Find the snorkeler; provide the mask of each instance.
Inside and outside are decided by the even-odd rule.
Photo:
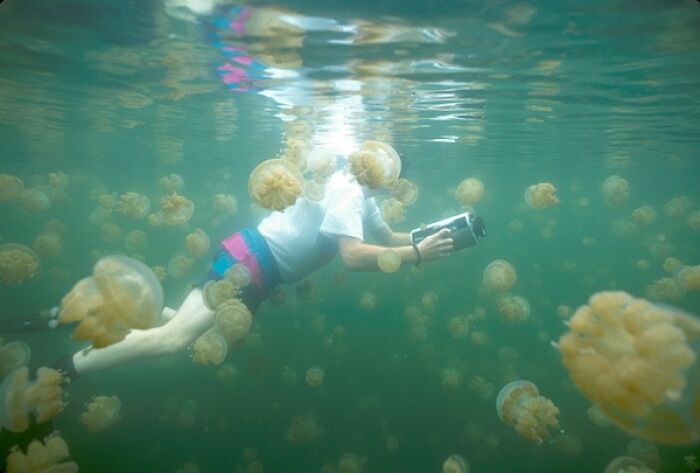
[[[412,239],[411,234],[394,232],[384,220],[375,200],[375,196],[388,193],[387,187],[373,188],[359,183],[356,176],[344,169],[336,171],[328,179],[323,199],[315,202],[300,196],[290,207],[282,211],[273,212],[255,228],[245,228],[224,239],[206,276],[190,292],[177,310],[165,309],[163,314],[168,320],[162,325],[147,329],[132,329],[124,339],[107,347],[85,349],[64,360],[59,367],[74,375],[96,371],[151,357],[180,353],[214,324],[215,312],[205,304],[201,287],[207,280],[221,280],[228,269],[237,263],[244,265],[250,274],[251,283],[242,288],[241,299],[253,314],[279,284],[298,282],[324,266],[339,254],[345,269],[351,271],[378,271],[378,256],[390,246],[399,255],[402,263],[430,262],[449,255],[456,246],[452,236],[461,230],[454,227],[440,229],[426,236],[425,232],[418,238]],[[484,236],[480,220],[469,220],[462,216],[459,220],[466,222],[470,232],[477,229],[479,238]],[[391,174],[399,177],[401,161],[396,158]],[[369,236],[373,237],[379,244],[366,243]],[[393,152],[393,148],[381,143]]]

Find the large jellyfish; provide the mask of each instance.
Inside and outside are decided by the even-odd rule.
[[[209,251],[210,241],[209,237],[205,231],[200,228],[197,228],[185,237],[185,249],[190,256],[194,258],[199,258],[205,255]]]
[[[700,339],[700,321],[671,307],[655,305],[643,299],[637,299],[624,292],[600,292],[591,297],[588,304],[579,308],[569,322],[569,331],[561,337],[558,344],[563,363],[578,389],[592,402],[599,407],[614,424],[633,435],[659,443],[678,445],[700,441],[700,392],[698,388],[697,344]]]
[[[287,161],[279,159],[271,159],[261,162],[251,173],[248,183],[248,190],[251,197],[257,205],[267,209],[281,211],[293,204],[303,191],[303,179],[300,171],[296,166]]]
[[[387,273],[392,273],[397,271],[400,267],[402,262],[400,254],[394,249],[389,248],[381,251],[378,256],[377,261],[378,266],[381,271]]]
[[[30,413],[38,424],[52,419],[64,409],[62,384],[67,381],[61,372],[43,366],[37,369],[35,382],[30,381],[29,367],[23,366],[15,370],[8,375],[0,386],[0,427],[12,432],[23,432],[30,426]]]
[[[192,216],[194,212],[194,203],[190,200],[183,196],[174,192],[161,197],[160,203],[162,214],[162,218],[165,223],[169,225],[180,225],[186,223]]]
[[[555,195],[556,189],[554,185],[548,182],[530,185],[526,190],[524,196],[527,203],[532,209],[544,209],[552,207],[560,201]]]
[[[133,192],[126,192],[120,196],[120,199],[116,206],[116,210],[123,215],[133,219],[141,219],[147,216],[150,209],[150,200],[146,196]]]
[[[630,187],[628,181],[617,175],[612,175],[605,179],[602,186],[604,200],[608,206],[616,208],[621,207],[628,202]]]
[[[121,409],[121,400],[116,396],[95,396],[87,406],[86,410],[80,415],[79,420],[88,431],[92,433],[105,430],[118,422]]]
[[[0,283],[6,284],[17,283],[21,283],[33,277],[38,269],[39,263],[37,256],[32,250],[23,245],[11,243],[0,244]]]
[[[485,287],[494,291],[505,292],[512,288],[516,281],[517,275],[515,268],[508,262],[502,259],[498,259],[491,262],[485,269],[483,275],[483,283]]]
[[[442,473],[470,473],[470,467],[468,462],[464,456],[457,454],[453,454],[445,460],[442,466]]]
[[[192,358],[194,362],[203,365],[220,365],[225,359],[227,354],[228,346],[224,337],[219,333],[213,330],[209,330],[195,340],[192,346]]]
[[[54,432],[42,442],[34,440],[28,445],[26,454],[22,453],[18,446],[13,446],[7,458],[7,469],[8,473],[78,473],[78,466],[75,462],[67,461],[69,454],[68,446],[58,432]]]
[[[516,380],[504,386],[498,394],[496,405],[499,417],[504,423],[514,426],[517,433],[526,439],[537,443],[541,443],[550,436],[549,429],[559,427],[557,417],[559,410],[550,400],[540,395],[538,389],[532,382],[524,380]]]
[[[229,299],[217,306],[215,318],[215,326],[228,342],[233,342],[242,339],[250,330],[252,323],[252,314],[245,304],[238,299]]]
[[[463,180],[456,188],[455,195],[456,200],[463,206],[471,206],[482,200],[484,193],[484,185],[479,179],[470,177]]]
[[[392,188],[395,184],[400,173],[401,167],[400,159],[394,148],[385,143],[377,141],[365,141],[359,149],[349,155],[349,170],[352,175],[355,176],[359,184],[373,189],[384,188]]]
[[[163,302],[163,292],[159,281],[150,269],[142,263],[134,259],[121,256],[109,256],[99,260],[94,267],[92,276],[79,281],[63,299],[58,317],[62,323],[80,322],[74,332],[74,337],[79,340],[90,340],[95,348],[107,346],[123,339],[132,328],[144,329],[152,326],[160,315]]]
[[[21,366],[25,365],[29,362],[31,355],[31,351],[28,345],[21,341],[13,341],[5,344],[1,338],[0,341],[0,380],[8,373]]]
[[[8,202],[19,198],[24,189],[24,185],[21,179],[12,175],[0,174],[0,203],[4,202]]]

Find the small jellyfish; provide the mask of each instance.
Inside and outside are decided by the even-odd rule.
[[[394,148],[385,143],[377,141],[365,141],[359,149],[348,156],[349,166],[349,172],[356,178],[358,183],[371,189],[388,188],[392,188],[395,184],[401,171],[401,164],[400,159]]]
[[[8,473],[78,473],[78,466],[75,462],[67,461],[69,454],[68,446],[58,432],[54,432],[42,442],[34,440],[30,443],[25,454],[15,445],[10,449],[10,453],[7,458],[7,469]]]
[[[485,345],[487,344],[489,340],[488,336],[485,332],[481,331],[475,331],[470,334],[470,338],[473,344],[478,345]]]
[[[57,258],[60,254],[63,247],[63,239],[60,234],[52,231],[44,231],[38,235],[34,242],[33,247],[39,256],[50,258]]]
[[[289,137],[286,141],[284,150],[281,153],[279,159],[288,162],[302,172],[306,172],[307,168],[307,157],[311,149],[311,144],[305,140],[293,137]]]
[[[21,283],[33,277],[36,273],[39,266],[39,262],[36,254],[30,249],[22,245],[11,243],[0,244],[0,283],[6,284]]]
[[[579,308],[569,322],[569,331],[560,338],[558,345],[563,363],[575,385],[587,399],[599,407],[614,424],[633,435],[660,443],[676,445],[700,441],[700,417],[691,411],[691,405],[699,403],[696,386],[689,390],[689,383],[698,382],[692,376],[697,374],[697,354],[695,350],[700,332],[700,322],[674,308],[656,305],[623,292],[600,292],[591,297],[588,304]]]
[[[412,182],[403,178],[399,178],[391,191],[391,196],[401,202],[402,204],[407,206],[415,203],[419,195],[418,187]]]
[[[453,454],[445,460],[442,466],[442,473],[470,473],[470,467],[468,462],[464,456],[457,454]]]
[[[527,203],[532,209],[544,209],[552,207],[560,201],[555,195],[556,189],[554,185],[548,182],[530,185],[526,190],[524,196]]]
[[[405,219],[405,208],[403,203],[394,197],[390,197],[382,201],[380,205],[380,209],[383,219],[388,223],[402,223]]]
[[[345,453],[340,456],[338,461],[337,468],[337,473],[363,473],[365,466],[367,462],[367,457],[358,455],[353,453]]]
[[[687,197],[683,196],[679,197],[676,197],[667,202],[663,207],[662,211],[666,217],[679,219],[683,217],[691,211],[694,206],[694,202]]]
[[[291,443],[297,444],[307,442],[313,440],[319,436],[322,431],[315,418],[313,415],[308,415],[304,416],[297,416],[293,417],[291,425],[287,428],[287,440]]]
[[[508,262],[502,259],[498,259],[491,262],[485,269],[483,275],[483,283],[485,287],[491,290],[502,292],[510,290],[516,282],[517,276],[515,268]]]
[[[682,266],[674,273],[674,279],[684,290],[700,291],[700,265],[695,265],[693,266]]]
[[[328,149],[316,146],[306,155],[306,170],[311,173],[316,177],[327,177],[333,174],[336,169],[336,160],[335,158]]]
[[[685,289],[675,278],[663,277],[665,278],[660,278],[654,281],[645,288],[645,295],[650,299],[656,301],[677,301],[681,299],[685,296]]]
[[[5,375],[19,367],[26,365],[29,361],[31,356],[31,351],[28,345],[21,341],[14,341],[4,344],[0,338],[0,379],[4,378]]]
[[[448,389],[455,389],[460,387],[463,380],[463,376],[462,372],[455,368],[450,367],[446,367],[441,370],[440,374],[441,382],[444,387]]]
[[[162,220],[169,225],[180,225],[186,223],[192,216],[194,212],[194,203],[190,200],[183,196],[174,192],[163,196],[162,195],[160,202]]]
[[[190,257],[196,258],[200,258],[206,254],[209,250],[210,242],[209,237],[203,229],[197,228],[185,237],[185,248]]]
[[[209,309],[214,311],[225,302],[231,299],[238,297],[240,293],[239,286],[229,279],[224,278],[220,280],[211,280],[206,282],[203,288],[202,292],[204,303]]]
[[[228,386],[232,385],[234,380],[237,376],[237,372],[236,367],[229,363],[227,363],[220,366],[217,370],[215,374],[216,378],[223,383]]]
[[[522,296],[516,296],[509,294],[500,294],[496,300],[496,307],[503,321],[507,323],[514,323],[521,322],[529,318],[530,314],[530,303]]]
[[[312,202],[320,202],[324,199],[326,190],[325,183],[317,181],[316,179],[304,181],[304,197],[308,200]]]
[[[228,346],[224,337],[219,333],[210,329],[194,341],[192,348],[192,358],[195,363],[202,365],[220,365],[225,359],[227,354]]]
[[[121,341],[132,328],[144,329],[153,326],[161,313],[163,302],[163,292],[159,281],[150,269],[142,263],[134,259],[121,256],[108,256],[99,260],[93,270],[93,275],[78,282],[62,300],[58,318],[61,323],[80,322],[72,335],[79,340],[90,340],[96,349]]]
[[[455,192],[455,199],[463,206],[472,206],[477,203],[483,198],[484,192],[484,185],[478,178],[469,177],[460,182]]]
[[[305,380],[309,386],[313,387],[317,387],[323,384],[325,376],[325,372],[322,368],[317,366],[313,366],[308,369],[305,376]]]
[[[20,197],[24,189],[24,185],[21,179],[12,175],[0,174],[0,203],[12,201]]]
[[[385,249],[380,252],[378,256],[377,261],[378,266],[381,271],[387,273],[391,273],[395,272],[400,268],[402,263],[400,254],[396,250],[392,249]]]
[[[517,433],[526,439],[537,443],[541,443],[550,436],[549,429],[559,427],[557,417],[559,410],[550,400],[540,395],[538,389],[532,382],[524,380],[516,380],[504,386],[498,394],[496,404],[499,417],[505,424],[514,426]]]
[[[235,215],[238,209],[238,202],[235,196],[228,194],[223,193],[219,193],[214,195],[212,207],[215,213],[220,215],[227,216],[231,216]]]
[[[112,426],[118,422],[121,409],[121,400],[116,396],[94,396],[87,406],[85,411],[80,415],[79,420],[88,431],[92,433],[105,430]]]
[[[64,409],[62,384],[68,381],[60,371],[44,367],[37,368],[36,379],[31,382],[29,368],[24,366],[13,370],[4,380],[0,388],[0,427],[12,432],[23,432],[30,426],[30,415],[34,416],[36,423],[45,423],[53,418]]]
[[[167,267],[167,271],[170,276],[176,279],[180,279],[185,277],[193,268],[194,264],[194,259],[187,255],[180,253],[178,253],[171,258],[168,262]]]
[[[267,209],[281,211],[295,203],[298,197],[303,193],[303,179],[298,168],[289,162],[279,159],[270,159],[259,164],[251,173],[248,183],[248,190],[251,197],[257,205]]]
[[[700,210],[695,210],[697,211],[690,212],[688,215],[686,220],[690,228],[695,231],[700,231]]]
[[[121,195],[116,207],[116,211],[127,217],[138,220],[147,216],[151,206],[149,197],[133,192],[127,192]]]
[[[624,456],[618,456],[607,465],[603,473],[656,473],[641,461],[632,457]]]
[[[371,311],[375,309],[377,302],[377,298],[374,293],[366,291],[362,293],[358,304],[360,308],[367,311]]]
[[[640,207],[633,210],[630,218],[635,224],[647,226],[655,222],[657,218],[657,211],[652,207],[648,205],[645,205]]]
[[[626,204],[629,198],[630,188],[628,181],[617,175],[612,175],[605,179],[602,186],[604,200],[609,207],[618,208]]]
[[[217,306],[215,318],[215,326],[228,342],[234,342],[243,338],[250,330],[252,323],[252,314],[245,304],[238,299],[229,299]]]
[[[468,335],[469,331],[469,323],[468,318],[464,315],[459,315],[451,318],[448,322],[447,326],[451,337],[458,340],[463,339]]]
[[[171,193],[178,192],[182,190],[184,186],[184,179],[178,174],[172,173],[165,176],[161,177],[158,182],[159,188],[165,193]]]
[[[252,278],[249,269],[244,265],[240,263],[236,263],[224,272],[224,278],[230,281],[234,284],[239,287],[244,287],[250,284]]]
[[[148,238],[145,232],[139,230],[135,230],[128,233],[125,237],[124,241],[125,247],[128,251],[133,253],[138,252],[144,250],[147,246],[148,242]]]
[[[627,443],[626,454],[639,460],[649,467],[655,470],[659,469],[661,461],[660,459],[658,447],[654,444],[646,440],[640,439],[632,439]]]
[[[41,213],[47,211],[53,203],[49,194],[45,189],[37,187],[36,188],[26,189],[22,191],[19,197],[19,201],[24,210],[30,213]]]

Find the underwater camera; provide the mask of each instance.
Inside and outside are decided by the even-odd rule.
[[[436,233],[445,228],[450,229],[453,242],[453,251],[455,251],[477,245],[486,235],[486,229],[482,218],[474,215],[466,211],[465,213],[432,223],[422,228],[415,229],[410,232],[412,244],[415,245],[432,234]]]

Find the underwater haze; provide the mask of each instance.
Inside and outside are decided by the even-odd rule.
[[[203,366],[193,361],[192,348],[176,356],[149,359],[79,377],[65,385],[63,412],[20,433],[0,430],[0,466],[15,445],[24,452],[31,441],[59,431],[81,472],[402,473],[465,472],[464,465],[442,466],[454,454],[465,458],[470,472],[602,472],[615,457],[626,455],[643,460],[648,473],[690,473],[700,468],[700,367],[697,361],[680,371],[684,389],[666,392],[667,400],[692,405],[680,421],[695,433],[683,441],[664,441],[656,429],[667,420],[610,424],[564,362],[557,344],[574,312],[600,291],[621,291],[649,301],[663,314],[686,313],[689,328],[700,314],[700,3],[689,0],[537,1],[291,0],[271,3],[218,0],[6,0],[0,3],[0,255],[19,246],[39,264],[25,275],[0,264],[0,344],[19,340],[29,345],[31,373],[87,346],[72,337],[73,326],[19,333],[1,328],[55,306],[104,256],[118,254],[141,260],[161,279],[166,307],[176,307],[207,270],[220,241],[242,228],[255,226],[270,212],[255,205],[249,191],[249,174],[261,161],[318,147],[345,157],[368,139],[390,143],[401,157],[406,178],[418,187],[416,203],[387,199],[379,204],[392,229],[403,232],[469,210],[484,218],[488,236],[478,245],[422,266],[406,265],[394,273],[345,271],[338,259],[298,284],[285,285],[261,306],[245,339],[231,345],[223,364]],[[500,419],[496,404],[500,388],[517,379],[530,380],[558,410],[557,421],[538,442]],[[80,417],[95,396],[118,396],[122,406],[117,421],[103,430],[90,431]],[[485,270],[494,260],[505,260],[517,274],[515,281],[494,281]],[[629,374],[636,394],[657,381],[643,370]],[[211,242],[202,252],[190,246],[199,228]],[[168,214],[169,205],[194,205],[193,215]],[[686,339],[697,354],[700,330]]]

